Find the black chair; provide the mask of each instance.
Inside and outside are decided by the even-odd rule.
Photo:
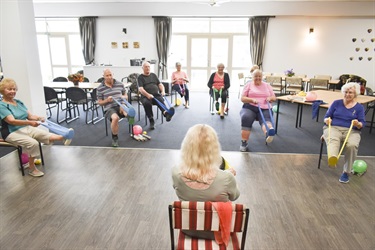
[[[88,78],[87,77],[83,77],[83,82],[90,82]]]
[[[57,77],[53,79],[53,82],[68,82],[68,79],[65,77]]]
[[[96,82],[101,82],[99,83],[103,82],[104,78],[105,77],[100,77],[99,80],[98,78]]]
[[[91,103],[89,109],[90,109],[92,113],[92,117],[90,122],[89,123],[95,124],[104,119],[104,111],[103,107],[98,104],[97,91],[96,87],[95,90],[94,88],[90,93],[91,99]],[[103,116],[101,117],[99,117],[99,114],[98,109],[101,109],[102,111]],[[95,118],[95,114],[96,112],[96,116]]]
[[[61,120],[59,120],[59,108],[63,101],[67,101],[66,100],[65,98],[59,98],[56,91],[52,88],[50,87],[44,86],[45,103],[46,103],[48,107],[47,109],[49,112],[49,114],[47,118],[49,119],[52,115],[51,109],[54,107],[57,107],[57,123],[61,123],[61,122],[65,121],[65,119]]]
[[[67,123],[68,123],[75,120],[79,118],[80,113],[79,112],[79,105],[83,105],[83,111],[86,111],[86,124],[89,124],[88,118],[88,114],[91,100],[91,98],[88,98],[87,94],[83,89],[76,87],[70,87],[66,89],[66,91],[67,105],[65,118]],[[72,117],[72,110],[74,113],[74,117]]]

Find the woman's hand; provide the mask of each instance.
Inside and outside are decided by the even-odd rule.
[[[267,101],[272,103],[274,100],[274,98],[270,96],[271,97],[267,97],[266,99]]]
[[[236,176],[236,172],[234,168],[230,167],[232,168],[227,169],[228,172],[230,172],[235,176]]]
[[[259,102],[255,99],[251,99],[251,102],[255,104],[257,104]]]
[[[358,129],[362,128],[363,124],[356,119],[355,119],[353,120],[352,121],[354,127],[355,125]]]
[[[30,120],[29,123],[30,126],[34,127],[38,127],[40,125],[40,121],[36,121]]]
[[[333,120],[329,117],[324,119],[324,123],[327,125],[330,125],[332,121]]]

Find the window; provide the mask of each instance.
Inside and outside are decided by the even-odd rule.
[[[225,71],[228,72],[231,78],[231,91],[238,91],[239,84],[238,73],[243,73],[247,75],[252,64],[250,56],[250,52],[248,28],[248,18],[173,18],[171,46],[170,47],[170,55],[168,59],[168,72],[170,76],[175,69],[175,62],[179,61],[182,65],[182,69],[187,73],[191,81],[190,86],[191,90],[207,90],[207,81],[212,72],[216,71],[216,67],[218,63],[223,63],[226,67]]]
[[[56,18],[48,18],[44,19],[36,18],[36,25],[39,54],[42,71],[42,75],[43,81],[51,81],[56,77],[62,76],[67,77],[69,73],[74,73],[82,69],[82,65],[84,65],[84,60],[82,52],[79,30],[79,23],[77,18],[66,18],[62,19]]]

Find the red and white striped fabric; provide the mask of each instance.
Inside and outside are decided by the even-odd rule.
[[[217,212],[210,202],[175,201],[173,204],[173,225],[174,229],[187,230],[219,231],[219,217]],[[241,244],[237,237],[237,233],[242,232],[244,227],[246,214],[245,213],[245,207],[241,204],[232,204],[231,236],[227,247],[223,244],[218,245],[215,240],[200,239],[187,236],[183,232],[179,231],[178,244],[177,249],[240,249]]]

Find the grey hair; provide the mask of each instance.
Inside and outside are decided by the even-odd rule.
[[[181,67],[181,63],[180,62],[176,62],[175,64],[176,68],[179,64]]]
[[[342,86],[341,91],[344,95],[346,91],[351,88],[354,88],[355,92],[355,96],[361,95],[360,94],[360,84],[359,84],[355,82],[349,82]]]
[[[252,77],[254,78],[256,74],[261,74],[262,77],[263,75],[263,74],[261,70],[259,69],[255,69],[252,73]]]
[[[225,69],[225,65],[222,63],[218,63],[217,65],[217,69],[219,66],[223,66]]]

